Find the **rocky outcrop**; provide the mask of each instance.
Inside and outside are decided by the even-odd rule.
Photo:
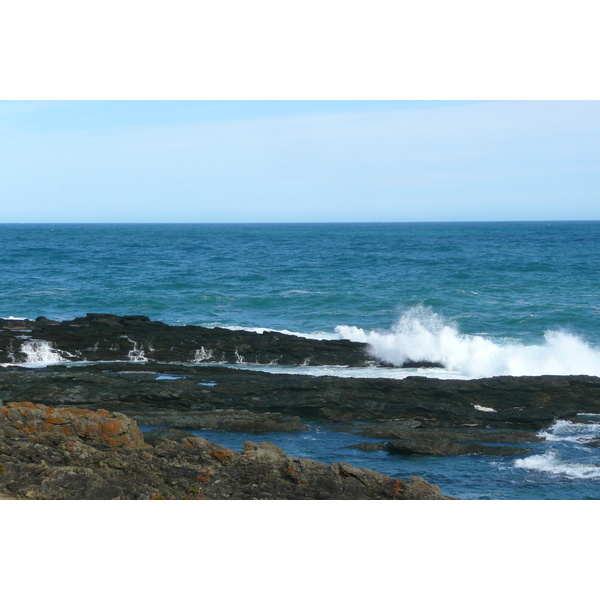
[[[368,345],[347,340],[317,340],[267,331],[262,333],[196,326],[173,326],[141,316],[123,316],[88,313],[86,317],[60,322],[40,317],[35,320],[0,320],[0,362],[24,362],[32,355],[31,344],[48,343],[57,360],[114,361],[118,360],[213,363],[249,363],[295,365],[331,365],[362,366],[383,363],[368,355]],[[434,366],[434,363],[409,361],[407,367]]]
[[[195,362],[304,364],[319,365],[327,364],[360,366],[374,361],[365,353],[366,345],[343,340],[314,340],[272,332],[257,333],[253,332],[195,326],[172,326],[140,316],[121,317],[114,315],[90,313],[85,317],[59,323],[42,318],[34,321],[8,322],[0,320],[0,327],[7,329],[0,339],[0,362],[8,362],[8,353],[12,354],[17,362],[26,360],[26,356],[22,348],[24,341],[22,329],[26,331],[30,339],[49,341],[57,354],[67,359],[112,361],[117,360],[137,360]],[[19,323],[22,327],[19,334]]]
[[[45,406],[7,406],[0,416],[0,422],[9,428],[0,427],[0,498],[61,499],[445,499],[439,488],[417,477],[408,480],[392,478],[368,469],[357,468],[344,462],[329,465],[306,459],[289,457],[278,447],[268,442],[246,442],[240,453],[197,437],[183,437],[180,442],[171,440],[159,441],[151,445],[113,445],[101,434],[89,436],[78,429],[78,423],[91,421],[89,413],[73,407],[60,410],[61,418],[72,425],[72,430],[63,430],[36,411],[46,411]],[[98,413],[97,422],[103,422],[112,417]]]
[[[0,427],[5,437],[16,437],[22,434],[34,434],[44,432],[54,432],[66,436],[77,436],[85,440],[98,441],[112,447],[135,448],[143,447],[145,443],[141,432],[135,421],[122,414],[109,412],[103,409],[96,411],[87,410],[79,408],[55,408],[26,401],[24,402],[11,402],[4,406],[0,407]]]

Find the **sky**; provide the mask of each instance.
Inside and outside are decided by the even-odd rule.
[[[575,220],[600,220],[600,102],[594,101],[64,101],[0,101],[0,223],[134,222],[163,223],[241,222],[357,222]]]

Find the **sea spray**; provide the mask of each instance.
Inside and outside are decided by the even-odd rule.
[[[461,334],[456,324],[442,317],[427,307],[420,305],[406,311],[390,331],[366,331],[358,327],[340,326],[335,329],[341,337],[354,341],[369,343],[371,355],[380,360],[399,366],[408,361],[426,361],[442,363],[448,370],[470,378],[487,377],[501,375],[576,375],[583,374],[600,376],[600,350],[593,348],[576,335],[559,331],[549,331],[544,334],[545,343],[537,345],[528,345],[518,342],[500,342],[477,335]]]
[[[211,349],[206,350],[204,346],[201,346],[201,348],[196,350],[193,358],[191,362],[194,363],[207,362],[213,360],[213,350]]]
[[[53,364],[67,361],[59,352],[55,350],[50,342],[43,340],[28,340],[22,344],[20,350],[25,356],[25,363],[30,364]]]

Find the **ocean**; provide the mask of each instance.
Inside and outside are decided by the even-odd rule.
[[[244,368],[350,377],[403,377],[411,375],[466,379],[499,375],[584,374],[600,376],[600,222],[563,222],[291,224],[0,224],[0,317],[70,319],[92,312],[142,315],[174,325],[191,324],[261,330],[270,329],[319,338],[346,338],[370,343],[374,355],[398,366],[407,359],[443,362],[445,369],[350,369],[342,367],[291,367],[239,365]],[[463,498],[505,498],[600,499],[600,450],[581,443],[600,435],[600,421],[591,416],[587,425],[561,421],[539,434],[543,439],[526,458],[469,456],[404,458],[381,452],[363,452],[346,448],[357,439],[320,424],[297,434],[244,435],[256,440],[269,439],[289,453],[329,462],[342,460],[396,476],[419,475],[440,486],[445,493]],[[238,434],[202,431],[197,433],[234,449],[244,442]]]

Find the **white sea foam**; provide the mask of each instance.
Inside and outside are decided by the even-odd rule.
[[[421,376],[442,379],[469,379],[458,374],[449,372],[442,369],[410,369],[371,367],[352,367],[332,365],[318,366],[311,366],[307,364],[297,365],[281,365],[274,363],[267,364],[249,363],[235,364],[235,368],[281,374],[287,374],[321,376],[330,376],[344,378],[370,378],[403,379],[410,376]]]
[[[195,352],[194,358],[192,359],[192,363],[208,362],[213,360],[213,350],[211,349],[206,350],[204,346],[201,346],[199,350],[198,348]]]
[[[137,342],[132,341],[133,347],[128,353],[128,357],[129,361],[134,362],[147,362],[148,358],[145,356],[145,352],[143,348],[138,346]]]
[[[600,423],[576,423],[566,420],[557,420],[546,430],[542,430],[538,435],[548,441],[553,442],[557,441],[562,442],[584,443],[600,436]]]
[[[600,465],[575,462],[561,461],[558,454],[553,451],[548,451],[543,454],[530,456],[525,458],[515,460],[514,467],[551,474],[565,476],[572,479],[600,479]]]
[[[485,377],[500,375],[574,375],[583,374],[600,376],[600,350],[593,348],[573,334],[557,331],[546,332],[544,344],[538,345],[527,345],[517,342],[500,342],[478,335],[461,334],[457,326],[426,307],[418,306],[405,312],[390,331],[366,331],[358,327],[340,326],[335,329],[342,337],[355,341],[369,343],[372,356],[400,367],[406,360],[438,362],[443,364],[448,371],[470,378]]]
[[[21,345],[21,352],[25,354],[25,363],[29,365],[37,365],[54,364],[67,361],[62,354],[55,350],[50,342],[42,340],[28,340]]]

